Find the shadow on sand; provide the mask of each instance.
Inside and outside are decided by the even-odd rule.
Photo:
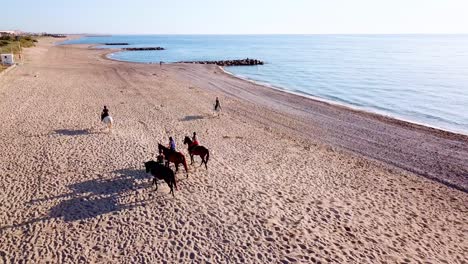
[[[78,136],[94,134],[104,134],[105,132],[100,130],[82,129],[75,130],[71,129],[57,129],[59,130],[54,130],[53,133],[54,134],[66,136]]]
[[[68,136],[75,136],[84,135],[93,134],[88,130],[78,130],[62,129],[58,129],[60,130],[55,130],[54,133],[56,134]]]
[[[94,218],[105,214],[127,210],[144,205],[150,200],[143,200],[135,202],[126,203],[122,203],[123,198],[127,196],[134,196],[138,190],[148,188],[151,184],[152,178],[146,175],[145,170],[129,169],[120,169],[113,172],[121,176],[113,179],[94,179],[68,185],[71,192],[57,196],[32,200],[28,203],[32,206],[37,203],[47,202],[59,199],[64,199],[51,208],[47,216],[33,219],[21,223],[8,226],[0,226],[0,231],[12,228],[21,227],[41,221],[57,218],[62,218],[65,222],[69,222]],[[160,200],[154,200],[155,196],[151,195],[151,203],[164,202]],[[156,195],[157,198],[169,195],[169,193]],[[140,184],[134,180],[144,180]]]
[[[204,116],[198,115],[189,115],[191,116],[186,116],[182,119],[179,120],[181,121],[187,121],[200,120],[205,118]]]

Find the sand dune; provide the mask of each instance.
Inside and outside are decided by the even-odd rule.
[[[230,90],[223,83],[242,85],[213,67],[181,65],[145,65],[110,61],[101,57],[103,50],[91,50],[84,46],[51,46],[50,40],[44,39],[38,47],[27,50],[26,62],[0,78],[0,115],[2,146],[0,150],[0,259],[6,263],[89,263],[129,262],[134,263],[241,263],[414,263],[466,263],[468,200],[466,193],[409,172],[375,157],[359,154],[362,149],[341,143],[335,130],[350,126],[331,119],[329,127],[296,126],[307,123],[311,114],[322,115],[313,105],[309,112],[283,112],[283,105],[264,102],[252,91],[250,97],[242,95],[255,88],[246,83],[244,89]],[[181,171],[177,174],[179,190],[173,199],[164,183],[156,193],[150,185],[151,179],[143,170],[143,162],[156,157],[157,143],[167,143],[168,136],[175,137],[179,149],[187,155],[182,139],[194,131],[199,135],[201,143],[212,151],[207,170],[197,164],[190,166],[189,179]],[[115,121],[114,130],[109,134],[98,120],[102,105],[108,106]],[[383,146],[381,156],[390,160],[401,154],[389,144]],[[459,149],[452,158],[466,160],[466,148],[456,137],[453,142]],[[219,118],[211,110],[216,96],[220,97],[223,109]],[[435,135],[414,130],[425,136],[419,143],[425,145]],[[466,164],[454,163],[454,170],[466,172]],[[372,131],[377,137],[393,131]],[[426,162],[420,168],[433,166],[428,159],[420,159]],[[431,153],[439,151],[437,147],[425,146]],[[438,171],[451,174],[442,166]],[[367,119],[363,118],[357,126],[365,123]],[[353,113],[341,119],[352,118]]]

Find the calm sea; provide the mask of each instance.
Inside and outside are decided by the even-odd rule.
[[[108,57],[118,60],[149,63],[170,62],[189,60],[211,60],[253,58],[264,60],[266,64],[262,66],[228,67],[226,70],[240,77],[246,78],[289,91],[315,97],[398,118],[447,130],[468,134],[468,35],[147,35],[143,36],[127,35],[126,36],[86,37],[65,43],[75,43],[90,44],[112,42],[126,42],[135,47],[162,46],[168,50],[162,51],[142,51],[120,52],[112,54]]]

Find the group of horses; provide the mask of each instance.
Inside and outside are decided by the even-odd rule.
[[[174,151],[166,147],[161,144],[158,144],[158,150],[160,154],[162,152],[165,158],[165,164],[161,164],[153,160],[148,161],[144,162],[146,173],[150,173],[153,177],[152,184],[156,186],[156,190],[158,189],[157,180],[164,180],[170,188],[170,192],[174,197],[174,188],[177,190],[175,175],[174,171],[170,167],[170,163],[173,163],[175,166],[175,171],[178,172],[179,165],[182,164],[184,167],[186,174],[187,179],[188,177],[188,170],[185,155],[180,152]],[[202,160],[200,167],[204,164],[206,169],[208,169],[207,164],[209,157],[209,150],[203,146],[199,145],[194,145],[191,139],[187,135],[184,139],[184,144],[188,145],[188,152],[190,156],[192,165],[194,161],[194,156],[199,156]]]

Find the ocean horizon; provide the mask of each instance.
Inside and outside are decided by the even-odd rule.
[[[468,134],[468,35],[431,35],[399,34],[391,35],[358,34],[354,35],[133,35],[87,36],[60,44],[97,44],[123,42],[130,44],[126,46],[97,46],[103,48],[144,47],[160,46],[166,49],[162,51],[124,51],[108,54],[109,59],[132,62],[149,63],[208,60],[219,60],[253,58],[265,61],[265,65],[225,67],[226,71],[238,77],[289,92],[388,116],[407,121],[457,133]]]

